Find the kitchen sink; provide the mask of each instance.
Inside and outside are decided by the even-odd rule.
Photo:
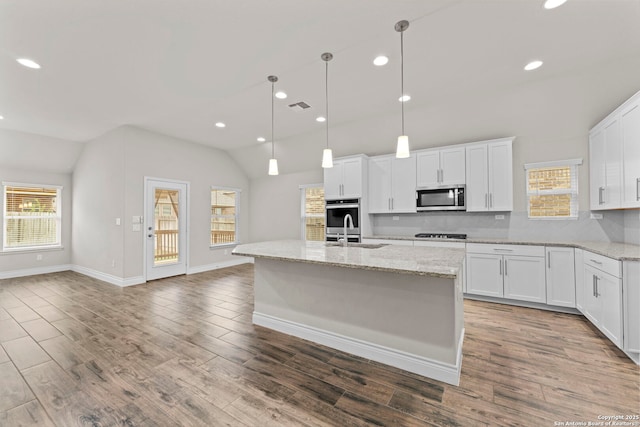
[[[356,243],[349,243],[348,242],[347,247],[354,247],[366,249],[377,249],[389,245],[387,244],[378,244]],[[344,244],[339,242],[328,242],[330,243],[325,243],[325,246],[330,247],[340,247],[344,246]]]

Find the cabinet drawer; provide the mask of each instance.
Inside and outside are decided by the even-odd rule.
[[[604,256],[590,252],[584,250],[584,263],[604,272],[609,274],[617,278],[622,278],[622,264],[620,261]]]
[[[545,247],[543,246],[522,245],[504,244],[490,244],[468,243],[466,245],[466,249],[468,253],[490,254],[497,255],[533,256],[540,257],[545,257]]]

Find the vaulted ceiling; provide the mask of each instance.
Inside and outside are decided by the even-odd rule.
[[[324,124],[314,121],[325,110],[325,65],[319,55],[331,51],[335,57],[329,64],[330,144],[337,155],[392,152],[400,129],[400,38],[393,25],[403,18],[411,22],[405,34],[405,91],[413,98],[405,104],[407,133],[414,148],[535,132],[537,127],[564,129],[589,128],[614,107],[640,88],[640,0],[570,0],[558,9],[544,10],[541,0],[139,0],[1,0],[0,13],[0,127],[73,141],[87,141],[121,125],[132,125],[228,151],[251,177],[266,173],[266,159],[270,158],[271,88],[267,75],[278,75],[277,89],[287,92],[289,98],[275,101],[275,148],[283,173],[318,167],[325,140]],[[32,58],[43,67],[38,70],[25,68],[15,61],[22,57]],[[545,61],[539,70],[524,72],[523,66],[533,58]],[[391,58],[387,66],[375,67],[371,60],[381,53]],[[304,101],[312,107],[303,111],[287,105]],[[267,139],[267,144],[256,141],[260,135]],[[214,126],[221,120],[226,128]]]

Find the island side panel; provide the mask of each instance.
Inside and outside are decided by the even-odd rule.
[[[462,289],[460,280],[398,273],[256,258],[255,263],[255,294],[254,321],[265,326],[264,317],[323,331],[431,361],[459,370],[463,321]]]

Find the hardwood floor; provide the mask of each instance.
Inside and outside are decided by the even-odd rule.
[[[461,385],[455,387],[259,327],[251,324],[253,266],[245,265],[216,271],[166,279],[123,289],[71,272],[0,280],[0,426],[67,426],[84,425],[107,426],[374,426],[555,426],[554,422],[597,422],[599,415],[640,415],[640,370],[582,317],[469,300],[465,301],[465,335]]]

